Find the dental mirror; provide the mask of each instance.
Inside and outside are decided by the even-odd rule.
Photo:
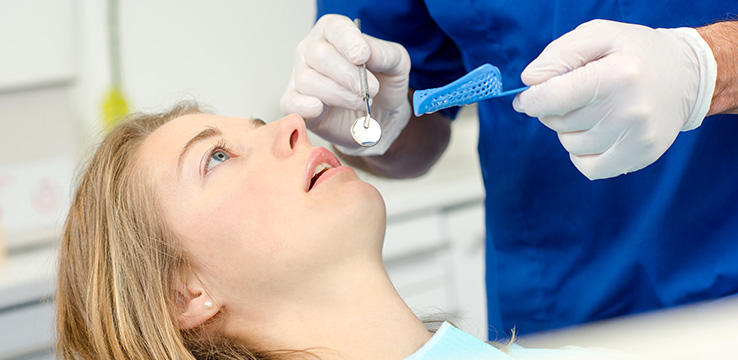
[[[366,116],[356,118],[350,129],[350,133],[354,141],[359,145],[363,147],[370,147],[377,144],[381,137],[381,127],[378,122],[371,117],[369,102],[370,98],[368,90],[367,73],[366,64],[364,64],[359,68],[360,78],[360,84],[362,95],[366,108]],[[361,32],[361,26],[360,21],[357,17],[354,21],[354,23]]]
[[[377,121],[372,118],[367,114],[367,116],[356,118],[351,127],[350,132],[353,139],[357,144],[363,147],[370,147],[377,144],[381,137],[381,128]]]

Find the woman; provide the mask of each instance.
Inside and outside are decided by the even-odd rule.
[[[58,317],[58,353],[62,359],[275,359],[282,358],[361,359],[426,359],[433,355],[448,356],[444,342],[466,345],[453,351],[469,351],[467,358],[507,358],[506,354],[446,324],[433,336],[400,298],[387,276],[380,257],[386,220],[383,200],[375,188],[361,180],[324,148],[310,146],[303,119],[294,114],[269,124],[259,120],[224,117],[203,113],[195,104],[185,103],[164,114],[134,116],[114,129],[100,145],[80,179],[63,232],[57,295]]]

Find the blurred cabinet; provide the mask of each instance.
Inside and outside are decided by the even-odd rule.
[[[73,34],[77,25],[73,16],[78,0],[0,0],[0,227],[4,233],[4,244],[12,251],[20,248],[37,246],[41,243],[47,243],[55,237],[59,221],[64,217],[78,145],[78,128],[73,115],[72,95],[75,72]]]
[[[53,281],[55,270],[54,249],[48,248],[24,254],[14,255],[0,265],[0,359],[52,359],[54,312],[52,300],[54,286]]]

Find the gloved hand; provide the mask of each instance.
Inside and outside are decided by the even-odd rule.
[[[283,113],[297,113],[305,119],[307,128],[336,145],[341,152],[353,156],[383,155],[407,124],[411,114],[411,108],[408,98],[409,73],[411,64],[407,51],[399,44],[381,40],[362,34],[350,18],[338,15],[326,15],[321,17],[308,35],[297,46],[292,76],[280,103]],[[372,100],[371,115],[382,126],[382,137],[378,144],[370,148],[361,148],[352,140],[349,129],[356,118],[365,115],[365,104],[362,100],[360,85],[359,68],[364,62],[367,67],[369,92]]]
[[[659,29],[602,20],[595,20],[581,25],[548,45],[538,58],[528,65],[521,75],[522,81],[531,88],[517,95],[513,102],[515,110],[539,118],[542,123],[557,132],[560,140],[577,169],[591,180],[612,177],[644,168],[658,159],[674,141],[679,132],[693,129],[699,126],[709,109],[717,74],[717,66],[710,48],[693,28]]]

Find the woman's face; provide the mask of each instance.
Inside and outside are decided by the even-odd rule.
[[[150,175],[166,219],[183,244],[199,277],[220,304],[257,294],[268,295],[297,291],[311,281],[335,272],[344,263],[363,258],[380,258],[385,224],[384,203],[375,188],[359,179],[352,169],[341,166],[335,156],[324,148],[311,146],[302,119],[294,114],[266,125],[262,121],[203,114],[181,116],[159,128],[144,143],[137,159],[141,168]]]

